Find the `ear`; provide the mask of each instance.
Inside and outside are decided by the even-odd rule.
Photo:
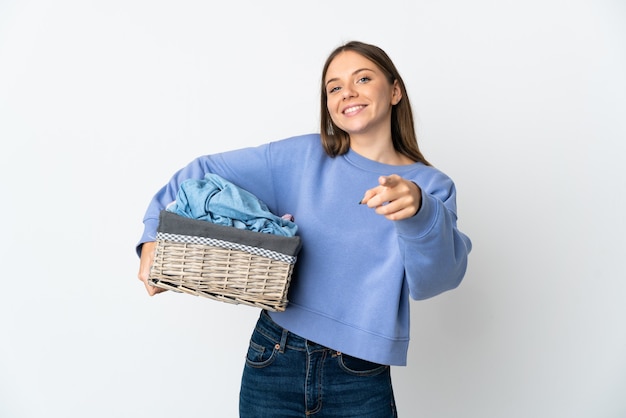
[[[394,80],[392,88],[392,91],[391,104],[394,105],[398,104],[402,98],[402,93],[399,84],[397,80]]]

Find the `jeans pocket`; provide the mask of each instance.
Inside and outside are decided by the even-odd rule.
[[[389,366],[376,363],[350,356],[342,353],[338,356],[338,360],[340,368],[351,375],[360,376],[374,376],[384,372],[389,368]]]
[[[246,358],[246,364],[252,367],[259,368],[267,367],[269,365],[274,361],[277,351],[275,343],[265,337],[256,330],[251,337]]]

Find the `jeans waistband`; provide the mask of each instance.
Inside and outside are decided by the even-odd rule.
[[[262,310],[256,326],[256,329],[279,346],[281,351],[283,351],[287,348],[302,351],[311,351],[325,349],[330,350],[329,348],[306,339],[285,329],[273,321],[269,314],[266,310]]]

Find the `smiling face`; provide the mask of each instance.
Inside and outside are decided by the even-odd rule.
[[[379,67],[372,61],[353,51],[344,51],[335,57],[328,67],[324,81],[327,95],[326,106],[332,121],[340,128],[350,135],[351,141],[357,138],[378,139],[387,139],[391,142],[391,114],[392,106],[398,103],[402,96],[397,82],[390,83]]]

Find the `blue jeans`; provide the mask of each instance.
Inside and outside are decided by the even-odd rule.
[[[284,329],[272,321],[267,312],[262,311],[251,338],[242,378],[239,409],[241,418],[278,418],[311,417],[322,418],[333,417],[384,418],[397,417],[389,366],[361,360],[338,352],[302,338]]]

